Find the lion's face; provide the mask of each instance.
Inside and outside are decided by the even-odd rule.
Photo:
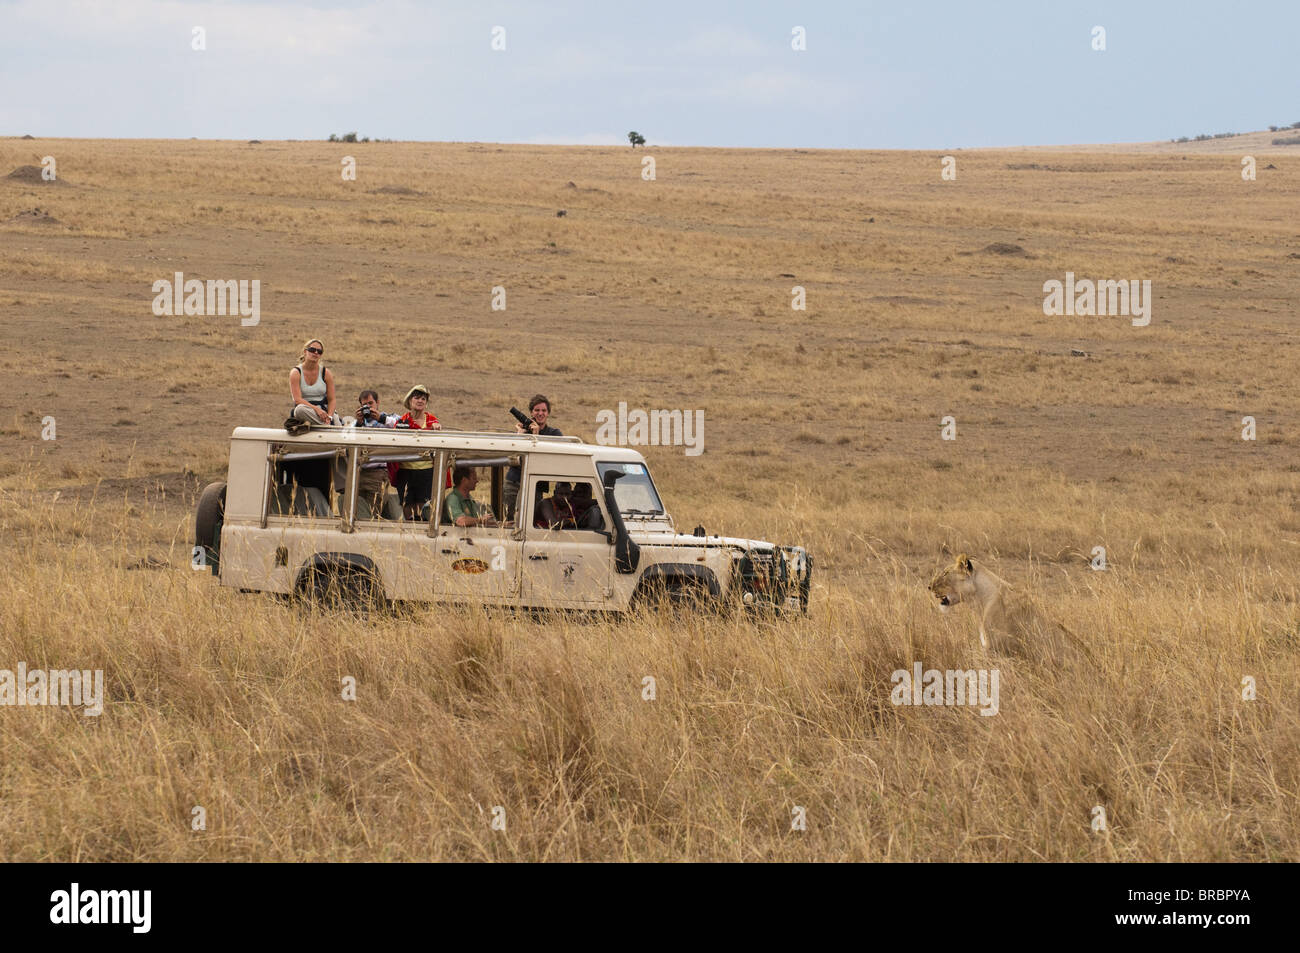
[[[968,556],[961,554],[953,565],[939,573],[928,587],[938,600],[940,607],[944,609],[957,604],[974,592],[974,586],[970,579],[975,569]]]

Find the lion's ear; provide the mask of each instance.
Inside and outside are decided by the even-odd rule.
[[[973,565],[968,555],[962,552],[957,558],[955,565],[958,570],[967,574],[973,573]]]

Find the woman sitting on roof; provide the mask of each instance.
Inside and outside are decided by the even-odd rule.
[[[291,412],[291,417],[309,424],[323,424],[331,422],[335,412],[335,398],[334,379],[330,370],[322,365],[323,345],[318,339],[311,339],[304,345],[300,364],[289,371],[290,394],[294,405]]]

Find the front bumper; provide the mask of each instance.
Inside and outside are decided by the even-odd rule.
[[[800,546],[787,546],[761,550],[750,550],[739,555],[736,567],[737,593],[742,604],[748,608],[807,612],[811,583],[812,557]]]

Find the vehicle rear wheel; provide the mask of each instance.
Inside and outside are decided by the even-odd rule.
[[[204,563],[215,575],[219,569],[220,545],[227,486],[226,482],[214,482],[205,487],[196,506],[194,546],[201,552]]]
[[[382,590],[373,574],[357,569],[320,568],[312,571],[304,580],[299,592],[300,596],[320,608],[335,610],[341,609],[367,611],[379,608],[384,604]]]

